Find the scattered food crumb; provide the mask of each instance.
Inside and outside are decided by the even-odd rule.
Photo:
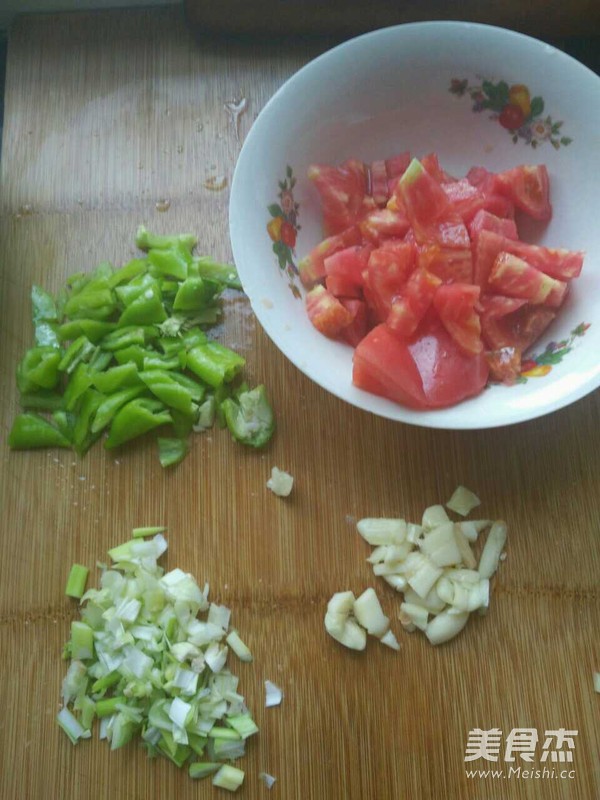
[[[278,496],[283,497],[289,496],[292,490],[294,479],[290,474],[275,467],[272,467],[271,475],[266,484],[268,489]]]

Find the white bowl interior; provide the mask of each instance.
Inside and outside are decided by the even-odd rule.
[[[361,36],[324,54],[294,75],[265,106],[246,139],[235,171],[230,204],[230,230],[235,262],[255,313],[270,337],[293,363],[321,386],[354,405],[392,419],[439,428],[479,428],[508,424],[536,417],[566,405],[600,385],[600,327],[597,323],[599,301],[595,289],[599,272],[600,235],[595,211],[598,207],[596,176],[600,170],[600,78],[569,56],[534,39],[502,29],[466,23],[434,22],[404,25]],[[544,377],[511,387],[493,386],[475,398],[448,409],[416,412],[353,387],[351,381],[352,348],[321,336],[308,321],[302,301],[291,292],[286,276],[279,268],[266,227],[270,217],[266,206],[277,201],[278,185],[290,164],[297,180],[293,197],[299,204],[300,230],[295,250],[298,260],[323,238],[318,197],[306,177],[307,167],[315,162],[336,164],[351,156],[367,161],[389,157],[408,149],[418,157],[434,150],[446,170],[460,177],[474,164],[498,171],[523,163],[546,163],[550,174],[554,217],[547,226],[524,221],[519,231],[527,241],[587,251],[584,268],[558,318],[533,350],[539,353],[548,341],[565,339],[579,323],[593,323],[571,352]],[[556,150],[547,140],[535,149],[512,138],[487,112],[473,113],[469,97],[457,97],[448,90],[453,78],[504,80],[510,85],[523,83],[544,100],[545,112],[564,123],[560,132],[573,142]]]

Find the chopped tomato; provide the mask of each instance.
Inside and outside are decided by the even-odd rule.
[[[473,269],[471,249],[467,247],[459,249],[442,247],[437,242],[418,246],[418,264],[434,274],[445,282],[452,282],[471,283],[473,279]]]
[[[300,277],[305,287],[309,288],[326,276],[324,261],[327,257],[351,245],[356,245],[361,243],[361,234],[357,227],[353,226],[339,234],[329,237],[321,242],[304,258],[299,262],[298,267]]]
[[[347,308],[323,286],[317,285],[307,293],[305,301],[308,317],[317,330],[329,337],[336,337],[347,326],[352,322],[353,316]]]
[[[430,313],[420,328],[417,337],[409,343],[408,347],[419,372],[428,406],[434,408],[450,406],[481,392],[486,384],[490,370],[483,353],[476,355],[467,354],[454,340],[446,330],[434,313]]]
[[[502,383],[509,386],[514,385],[521,371],[521,353],[516,347],[504,347],[497,350],[489,351],[485,354],[487,360],[490,368],[490,379],[494,381]]]
[[[411,161],[411,155],[409,151],[406,151],[385,160],[386,171],[388,179],[393,179],[401,177],[403,175]]]
[[[397,190],[404,204],[408,218],[412,226],[417,241],[424,242],[431,238],[429,232],[433,226],[448,218],[451,214],[450,201],[440,185],[424,168],[417,159],[413,159],[398,184]]]
[[[346,298],[341,298],[342,305],[349,311],[352,316],[351,322],[341,330],[340,334],[342,339],[355,348],[366,335],[369,329],[367,306],[363,300]]]
[[[365,296],[369,302],[374,312],[375,318],[381,322],[385,321],[391,308],[392,298],[400,294],[409,276],[415,267],[416,253],[414,245],[404,242],[400,242],[393,247],[389,245],[380,247],[372,251],[369,257],[368,266],[363,274],[365,286]]]
[[[353,357],[353,383],[359,388],[377,395],[382,396],[406,406],[418,409],[425,409],[428,405],[423,389],[423,385],[420,373],[405,341],[394,335],[385,324],[380,324],[369,332],[356,347]]]
[[[468,222],[474,217],[476,213],[483,209],[485,202],[485,196],[479,189],[471,184],[466,178],[450,182],[443,182],[441,185],[454,210],[464,222]]]
[[[403,289],[401,296],[392,298],[391,309],[387,318],[387,326],[397,334],[407,337],[412,335],[429,309],[436,293],[441,284],[440,279],[420,266],[413,272]]]
[[[337,298],[362,298],[362,289],[356,283],[342,275],[327,275],[325,279],[325,286],[327,290]]]
[[[308,177],[315,185],[321,197],[322,202],[325,234],[330,236],[340,233],[357,222],[361,218],[366,190],[366,178],[364,166],[360,161],[348,161],[338,167],[315,164],[308,169]]]
[[[482,337],[490,350],[499,350],[505,347],[514,347],[522,352],[532,345],[539,337],[556,316],[556,312],[546,307],[529,305],[524,299],[496,296],[488,296],[481,299],[482,314],[481,319]]]
[[[498,234],[504,236],[509,239],[518,240],[518,232],[514,220],[500,217],[481,207],[468,224],[468,229],[471,240],[474,241],[482,230],[487,230]]]
[[[366,215],[359,225],[361,232],[366,239],[374,244],[380,244],[390,237],[403,237],[409,230],[410,224],[403,209],[393,210],[389,208],[383,208],[371,212]]]
[[[440,286],[437,290],[433,299],[433,304],[443,325],[458,345],[469,354],[478,354],[482,352],[481,330],[480,319],[476,309],[480,294],[480,287],[470,284],[453,283]]]
[[[505,252],[500,252],[494,262],[488,280],[488,285],[501,294],[514,297],[525,299],[534,304],[545,304],[558,308],[564,298],[567,287],[566,283],[553,279],[515,255]]]
[[[508,196],[515,206],[535,219],[547,221],[552,217],[552,210],[549,197],[549,178],[547,168],[543,165],[532,166],[522,165],[495,175],[495,184],[497,191]]]
[[[424,169],[440,184],[449,183],[455,180],[455,179],[443,170],[440,165],[437,155],[434,153],[428,153],[419,160]]]
[[[362,274],[367,266],[370,254],[373,249],[371,245],[354,245],[338,251],[324,259],[325,272],[328,277],[335,276],[342,277],[360,287],[363,283],[363,279]]]
[[[483,194],[484,200],[482,208],[501,218],[514,218],[514,204],[510,198],[503,193],[499,192],[496,183],[496,175],[483,167],[472,167],[467,174],[467,180]]]
[[[385,206],[389,198],[387,169],[385,161],[380,160],[371,162],[370,167],[370,193],[376,205],[381,207]]]

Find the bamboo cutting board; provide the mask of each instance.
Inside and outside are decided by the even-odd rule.
[[[196,231],[203,250],[221,259],[231,258],[227,225],[228,190],[210,191],[204,181],[217,175],[231,179],[239,146],[223,104],[244,93],[250,108],[240,121],[241,139],[272,92],[325,45],[244,45],[191,38],[177,9],[20,18],[10,36],[2,165],[0,262],[1,266],[2,554],[0,565],[0,797],[4,800],[223,797],[209,782],[194,782],[165,760],[150,761],[135,744],[113,753],[97,738],[73,747],[55,723],[65,663],[59,657],[77,606],[63,595],[66,575],[74,560],[92,567],[136,525],[168,525],[167,567],[180,567],[211,585],[211,598],[232,608],[234,624],[253,651],[254,663],[233,666],[261,731],[249,744],[241,797],[258,798],[268,794],[257,773],[276,775],[273,797],[326,800],[384,800],[388,798],[595,798],[600,796],[598,698],[593,689],[593,671],[600,670],[598,597],[600,505],[598,489],[600,402],[598,393],[548,417],[520,426],[484,432],[428,431],[372,417],[324,393],[287,362],[258,326],[243,295],[228,295],[222,336],[246,357],[250,383],[267,382],[279,418],[277,435],[266,452],[248,452],[219,430],[196,439],[189,457],[171,472],[160,468],[152,442],[144,442],[116,455],[97,445],[81,460],[66,451],[9,453],[5,440],[18,403],[13,368],[31,340],[28,296],[34,282],[56,291],[68,274],[108,259],[119,265],[132,256],[135,231],[140,222],[159,232]],[[494,582],[490,614],[472,621],[456,641],[434,650],[420,635],[404,633],[398,621],[399,596],[374,577],[365,559],[370,549],[355,532],[357,518],[390,514],[418,521],[425,505],[447,500],[459,482],[473,488],[483,500],[481,514],[509,522],[508,556]],[[499,728],[504,738],[516,728],[577,730],[570,764],[571,778],[466,777],[464,755],[470,730]],[[362,654],[347,652],[325,634],[322,622],[328,598],[339,589],[361,590],[374,585],[402,646],[398,654],[371,640]],[[293,495],[282,501],[264,488],[274,464],[296,476]],[[265,710],[263,681],[268,678],[283,688],[282,706]],[[541,741],[531,768],[541,770]]]

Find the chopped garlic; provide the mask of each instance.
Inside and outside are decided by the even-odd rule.
[[[394,650],[399,651],[400,649],[400,645],[397,640],[391,628],[381,637],[380,641],[387,646]]]
[[[420,551],[428,556],[436,566],[441,567],[455,565],[461,563],[461,555],[454,532],[454,524],[451,522],[447,522],[435,528],[424,537],[419,543]]]
[[[395,574],[390,575],[382,575],[383,579],[397,591],[404,591],[408,585],[406,580],[403,576]]]
[[[488,536],[480,558],[478,573],[484,578],[491,578],[497,570],[500,557],[505,545],[507,536],[507,525],[502,521],[498,521],[493,524]]]
[[[450,521],[448,516],[443,506],[441,505],[434,505],[427,508],[423,514],[422,523],[422,527],[427,530],[431,530],[436,527],[442,524]]]
[[[406,558],[403,566],[403,570],[408,583],[420,597],[425,597],[433,587],[438,579],[441,575],[443,570],[437,566],[425,555],[419,552],[412,552]]]
[[[431,644],[436,645],[444,643],[457,635],[463,629],[467,622],[469,617],[469,612],[460,612],[453,614],[449,610],[445,610],[433,618],[426,628],[425,633]]]
[[[357,525],[357,529],[362,538],[372,545],[387,545],[400,544],[405,541],[407,533],[407,527],[406,522],[402,519],[372,518],[366,518],[358,521]]]
[[[446,504],[447,508],[448,508],[462,516],[467,516],[473,509],[481,504],[480,499],[472,492],[463,486],[458,486],[450,499]]]
[[[372,588],[368,588],[355,600],[353,608],[354,614],[359,624],[370,634],[380,638],[386,633],[389,628],[389,618],[384,614],[377,596],[375,592]]]
[[[475,569],[476,565],[476,560],[471,548],[468,540],[458,523],[453,526],[453,532],[461,557],[461,561],[470,569]]]
[[[405,602],[400,605],[400,611],[404,618],[408,618],[412,624],[413,624],[418,628],[423,631],[427,628],[429,612],[422,606]]]
[[[275,467],[272,467],[271,476],[268,480],[266,485],[274,494],[281,497],[288,497],[292,491],[294,479],[290,474]]]
[[[326,631],[337,641],[350,649],[359,650],[364,650],[366,646],[366,631],[350,617],[354,607],[355,597],[351,591],[335,593],[329,601],[324,622]]]

